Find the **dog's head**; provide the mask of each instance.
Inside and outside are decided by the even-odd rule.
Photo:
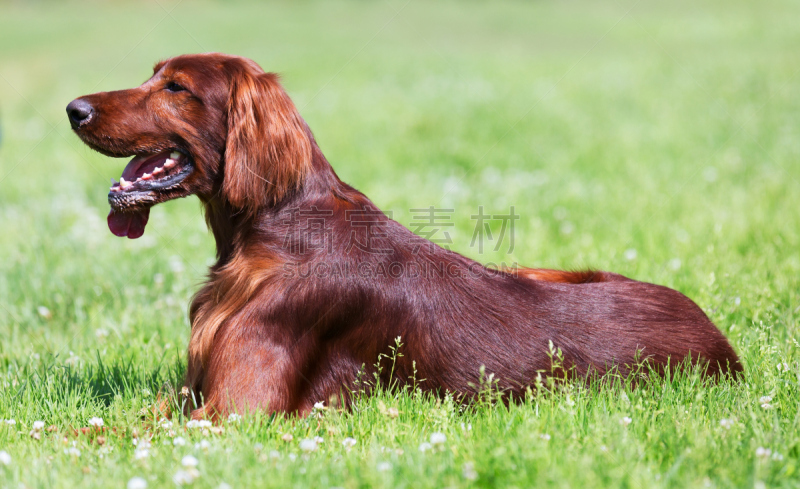
[[[311,164],[311,137],[305,124],[274,73],[266,73],[254,62],[245,58],[213,53],[181,56],[157,63],[151,78],[140,86],[132,89],[92,94],[78,98],[67,106],[68,117],[75,133],[91,148],[111,157],[133,157],[124,170],[119,182],[112,185],[108,197],[111,208],[108,218],[109,227],[115,235],[136,238],[142,235],[152,206],[164,201],[195,194],[208,204],[218,199],[235,209],[249,214],[280,200],[299,185]]]

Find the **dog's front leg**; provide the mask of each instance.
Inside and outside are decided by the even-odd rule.
[[[218,332],[202,372],[199,384],[201,407],[191,412],[192,418],[222,418],[234,412],[242,413],[255,411],[280,412],[305,411],[307,406],[300,405],[298,398],[303,388],[303,379],[292,360],[291,352],[284,346],[279,344],[270,337],[268,328],[263,325],[235,324],[224,325]]]

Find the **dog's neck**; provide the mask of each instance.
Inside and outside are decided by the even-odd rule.
[[[237,251],[237,244],[244,242],[246,235],[261,227],[267,228],[281,211],[293,207],[303,207],[311,202],[317,204],[321,202],[347,201],[359,207],[375,207],[372,203],[362,194],[341,181],[311,135],[312,149],[312,169],[305,177],[298,188],[277,203],[265,202],[260,210],[253,215],[234,208],[222,198],[216,198],[205,202],[206,221],[214,236],[217,249],[218,267],[229,261]]]

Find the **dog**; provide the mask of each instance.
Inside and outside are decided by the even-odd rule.
[[[90,147],[109,157],[133,157],[110,190],[108,224],[114,235],[136,238],[143,234],[152,205],[193,194],[199,196],[216,243],[217,261],[190,307],[191,331],[185,385],[198,401],[191,412],[192,418],[218,418],[234,411],[259,410],[304,416],[319,402],[350,403],[358,379],[378,378],[383,385],[413,385],[427,392],[473,398],[487,377],[506,399],[519,398],[548,376],[587,377],[615,372],[625,378],[644,364],[663,375],[681,365],[696,365],[706,377],[738,377],[744,369],[730,343],[695,303],[677,291],[606,272],[579,272],[524,268],[495,270],[423,239],[385,215],[367,197],[339,179],[277,77],[247,58],[214,53],[178,56],[155,64],[153,76],[138,88],[87,95],[72,101],[66,109],[73,131]]]

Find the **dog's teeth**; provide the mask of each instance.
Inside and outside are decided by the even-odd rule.
[[[181,154],[178,152],[173,152],[170,154],[170,158],[174,160],[178,160],[180,158]]]
[[[176,164],[174,160],[172,159],[166,159],[166,160],[163,166],[167,169],[172,168]]]
[[[123,178],[121,178],[120,181],[120,188],[124,189],[128,187],[132,186],[132,183],[127,181]]]
[[[163,172],[163,169],[160,167],[153,169],[152,175],[155,175]]]
[[[147,173],[144,173],[141,177],[140,179],[143,180],[148,180],[152,178],[152,175]]]

